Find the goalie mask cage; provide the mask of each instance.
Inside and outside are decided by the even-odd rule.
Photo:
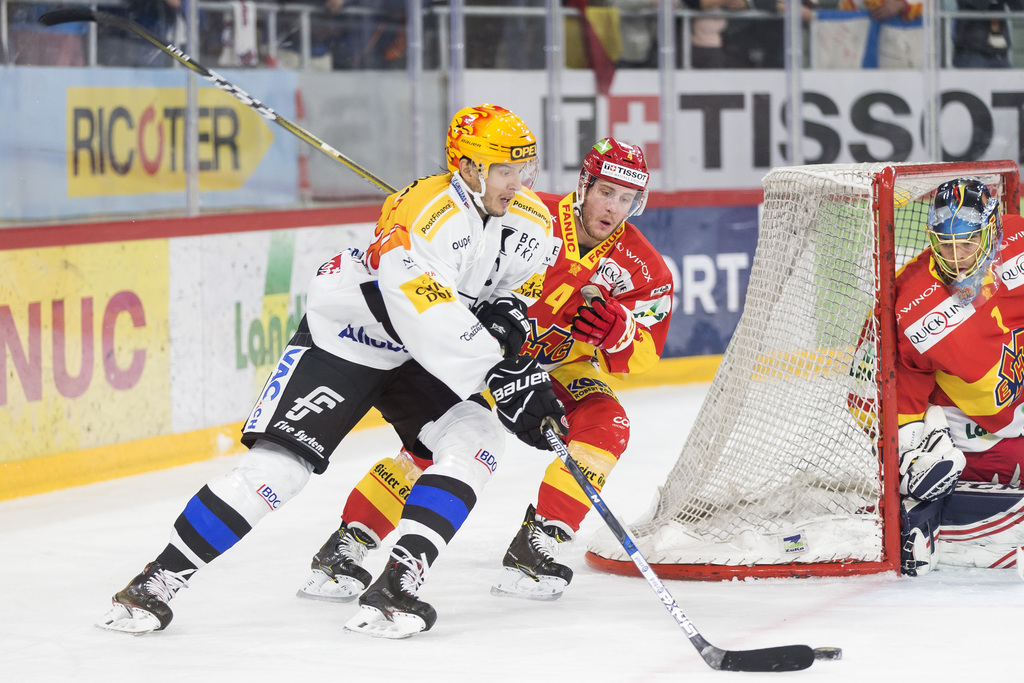
[[[932,194],[940,183],[960,177],[979,178],[1001,199],[1001,211],[1019,214],[1018,169],[1012,161],[916,165],[888,164],[819,165],[773,169],[765,178],[759,237],[741,317],[679,457],[644,519],[630,526],[636,545],[661,578],[698,579],[866,574],[900,569],[895,360],[894,278],[898,269],[927,246],[925,227]],[[586,557],[588,564],[605,572],[636,575],[637,570],[618,542],[607,531],[591,540]]]

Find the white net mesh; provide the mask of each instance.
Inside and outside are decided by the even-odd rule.
[[[879,262],[875,207],[875,176],[890,164],[785,167],[767,174],[759,238],[742,316],[682,451],[647,519],[631,526],[638,547],[650,563],[682,565],[747,565],[799,563],[876,562],[881,559],[884,530],[878,511],[882,485],[876,439],[864,425],[879,425],[876,367],[879,334],[876,313]],[[931,193],[939,183],[965,174],[963,168],[949,165],[934,175],[898,179],[894,193],[896,268],[925,247],[924,223]],[[629,561],[617,542],[608,534],[594,538],[589,551],[605,559]],[[976,176],[998,188],[1000,176]]]

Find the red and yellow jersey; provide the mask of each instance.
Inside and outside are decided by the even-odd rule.
[[[601,243],[585,254],[581,253],[577,235],[581,228],[572,205],[576,193],[563,197],[543,193],[539,195],[555,218],[554,236],[562,242],[555,264],[546,271],[541,292],[521,292],[538,298],[528,309],[533,330],[522,350],[548,368],[576,361],[595,360],[601,370],[621,376],[647,371],[658,361],[663,350],[669,326],[673,291],[671,274],[662,257],[634,225],[626,222]],[[630,312],[637,324],[633,343],[613,354],[572,339],[570,329],[578,307],[585,305],[580,288],[589,282],[598,285],[607,296],[612,296]]]
[[[956,447],[969,452],[985,451],[1001,439],[1024,435],[1024,252],[1024,217],[1004,214],[1001,262],[992,269],[997,286],[989,297],[962,306],[952,297],[934,269],[929,248],[913,259],[897,274],[896,287],[898,412],[900,425],[920,419],[930,403],[944,407]]]

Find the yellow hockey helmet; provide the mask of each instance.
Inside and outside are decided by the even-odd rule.
[[[461,109],[453,118],[449,127],[446,145],[447,168],[452,173],[458,172],[460,159],[466,157],[476,164],[483,177],[486,178],[489,166],[495,163],[520,165],[520,177],[524,187],[532,187],[537,175],[538,163],[536,138],[522,120],[508,109],[491,103]]]

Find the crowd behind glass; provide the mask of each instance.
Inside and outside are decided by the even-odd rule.
[[[211,66],[241,66],[322,70],[406,68],[408,52],[407,7],[421,5],[423,66],[428,69],[444,68],[448,55],[447,41],[452,8],[462,13],[465,39],[465,65],[470,68],[544,69],[548,3],[544,0],[464,0],[445,2],[394,0],[278,0],[253,2],[219,1],[199,2],[199,60]],[[916,0],[802,0],[804,66],[823,68],[849,68],[849,53],[854,52],[855,67],[920,68],[921,3]],[[784,0],[673,0],[677,63],[680,68],[784,68]],[[171,60],[146,43],[108,27],[73,23],[45,29],[36,22],[42,13],[65,5],[17,0],[0,0],[0,62],[17,65],[72,66],[171,66]],[[1014,57],[1013,28],[1024,25],[1024,0],[937,0],[944,65],[972,68],[1013,67]],[[586,16],[609,57],[618,68],[658,68],[658,0],[589,0]],[[129,16],[163,40],[187,47],[183,0],[108,0],[99,4],[100,9]],[[565,66],[586,69],[588,61],[577,2],[563,2]],[[878,61],[862,61],[858,41],[873,35],[878,45]],[[859,12],[864,22],[846,21],[836,12]]]

